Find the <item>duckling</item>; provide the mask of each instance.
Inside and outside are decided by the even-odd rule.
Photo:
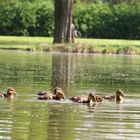
[[[111,101],[122,101],[124,96],[124,94],[122,90],[120,89],[116,91],[116,95],[110,96],[103,96],[104,99],[107,99]]]
[[[97,95],[93,92],[91,92],[91,94],[90,92],[88,96],[75,96],[69,99],[75,102],[82,103],[88,103],[92,104],[92,102],[102,102],[103,98],[99,95]]]
[[[54,94],[53,99],[60,100],[65,100],[65,98],[66,100],[65,95],[62,89],[58,87],[57,86],[54,90]]]
[[[89,92],[88,98],[88,102],[91,106],[93,102],[97,103],[98,102],[102,102],[103,101],[103,97],[99,95],[97,95],[93,92],[91,92],[90,94]]]
[[[88,99],[89,103],[91,99],[92,101],[96,102],[102,102],[103,101],[103,97],[99,95],[97,95],[93,92],[91,92],[90,94],[89,92]]]
[[[4,93],[0,93],[0,98],[13,98],[15,97],[13,96],[17,94],[15,89],[12,87],[11,87],[7,89],[7,93],[6,94]]]
[[[54,92],[46,91],[40,92],[36,95],[39,95],[38,99],[43,100],[51,100],[55,99],[56,100],[60,100],[65,99],[65,95],[63,91],[60,87],[55,87],[53,91]]]

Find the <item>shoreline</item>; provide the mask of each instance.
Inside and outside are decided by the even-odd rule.
[[[76,42],[73,44],[52,44],[53,38],[49,37],[32,37],[14,36],[0,36],[0,50],[14,50],[33,51],[39,51],[54,52],[58,52],[77,53],[84,53],[103,54],[115,54],[134,55],[140,55],[140,40],[133,40],[107,39],[90,39],[76,38]]]

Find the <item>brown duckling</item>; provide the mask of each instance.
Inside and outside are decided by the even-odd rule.
[[[12,87],[11,87],[7,89],[7,93],[6,94],[4,93],[0,93],[0,98],[11,98],[15,97],[13,96],[17,94],[15,89]]]
[[[102,102],[103,98],[101,97],[103,96],[97,95],[95,93],[91,92],[91,94],[90,92],[88,96],[75,96],[69,99],[75,102],[82,103],[87,103],[98,102]]]
[[[88,101],[89,103],[96,102],[102,102],[103,101],[103,97],[99,95],[97,95],[93,92],[89,93],[88,97]]]
[[[60,100],[65,100],[65,98],[66,100],[65,95],[62,89],[58,87],[57,86],[54,90],[54,92],[53,99]]]
[[[65,99],[65,95],[63,91],[60,87],[55,87],[53,91],[54,92],[46,91],[40,92],[36,95],[39,95],[38,99],[43,100],[51,100],[55,99],[56,100],[60,100]]]
[[[88,102],[90,109],[90,111],[96,112],[95,111],[97,108],[97,104],[98,106],[97,102],[102,102],[103,101],[103,97],[99,95],[97,95],[93,92],[91,92],[90,94],[89,92],[88,98]],[[94,110],[93,108],[94,106]],[[94,104],[93,105],[93,103],[94,103]],[[91,109],[91,107],[92,107],[92,108]]]
[[[116,91],[116,95],[110,96],[103,96],[104,99],[107,99],[111,101],[122,101],[124,96],[124,94],[122,90],[120,89]]]

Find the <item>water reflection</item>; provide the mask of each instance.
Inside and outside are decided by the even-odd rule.
[[[67,93],[68,93],[69,86],[71,75],[72,64],[71,63],[71,55],[69,54],[66,55],[62,54],[58,54],[60,53],[56,54],[55,53],[53,54],[52,55],[52,85],[53,87],[57,87],[57,86],[62,88],[66,94]]]

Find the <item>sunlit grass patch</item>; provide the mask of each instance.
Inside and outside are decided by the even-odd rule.
[[[30,37],[16,36],[0,36],[0,44],[33,44],[46,43],[50,43],[51,45],[53,38],[47,37]]]

